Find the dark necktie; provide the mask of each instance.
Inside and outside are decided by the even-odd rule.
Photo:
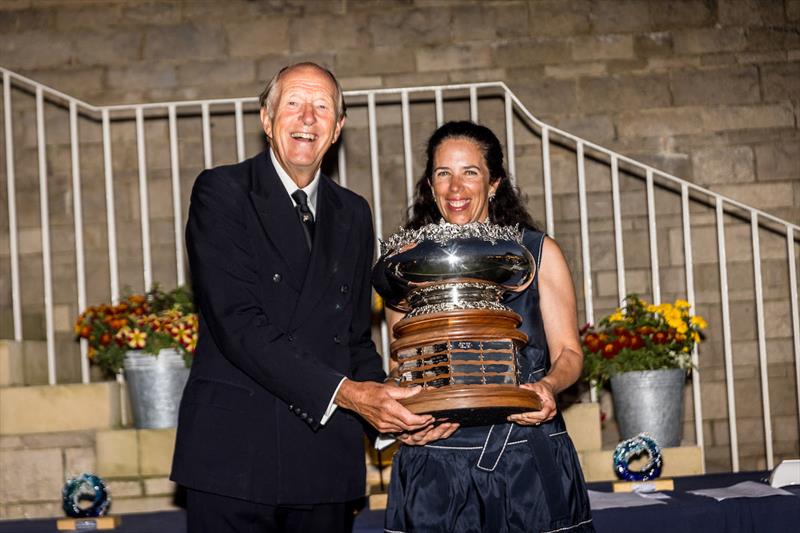
[[[300,221],[301,221],[309,250],[311,250],[314,236],[314,217],[309,207],[307,195],[303,190],[298,189],[291,195],[297,204],[296,208]]]

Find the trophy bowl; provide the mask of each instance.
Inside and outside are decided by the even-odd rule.
[[[403,230],[381,243],[381,257],[376,267],[386,282],[377,288],[389,305],[408,312],[394,327],[391,352],[398,364],[395,371],[400,387],[421,386],[424,391],[400,402],[413,412],[431,414],[439,420],[457,421],[462,425],[481,425],[504,422],[509,414],[541,409],[539,398],[532,392],[519,387],[519,351],[527,342],[527,336],[517,328],[523,319],[500,301],[505,294],[525,290],[534,278],[535,262],[524,244],[518,229],[485,223],[458,225],[443,222],[425,226],[416,230]]]

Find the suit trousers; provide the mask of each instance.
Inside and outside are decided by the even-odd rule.
[[[263,504],[195,490],[187,489],[187,533],[351,533],[355,515],[359,507],[359,500],[343,503],[287,506]]]

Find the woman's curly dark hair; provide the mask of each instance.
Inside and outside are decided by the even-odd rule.
[[[409,212],[407,221],[404,227],[408,229],[417,229],[425,225],[438,222],[442,216],[434,200],[431,185],[435,152],[444,141],[450,139],[463,139],[472,141],[480,148],[489,171],[490,184],[500,180],[493,201],[489,202],[489,218],[492,223],[500,225],[510,225],[519,224],[521,228],[538,229],[524,206],[517,189],[512,184],[504,166],[504,156],[500,142],[494,133],[487,127],[468,121],[452,121],[444,124],[435,131],[428,141],[426,153],[427,159],[424,173],[416,183],[414,200]]]

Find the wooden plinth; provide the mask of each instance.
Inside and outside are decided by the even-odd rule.
[[[510,414],[533,411],[541,409],[541,403],[537,395],[531,391],[512,385],[448,385],[437,388],[429,388],[412,397],[400,401],[405,407],[416,414],[430,414],[440,421],[457,422],[463,426],[486,425],[505,422]]]

